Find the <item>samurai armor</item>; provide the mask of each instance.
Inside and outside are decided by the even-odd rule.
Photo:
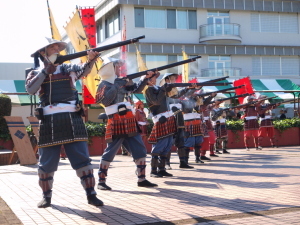
[[[202,125],[202,121],[199,119],[195,119],[193,120],[188,120],[184,121],[185,127],[185,132],[189,134],[189,136],[199,136],[204,134],[203,126]]]
[[[62,113],[57,113],[49,115],[45,115],[43,120],[41,120],[39,132],[39,136],[38,147],[46,147],[74,142],[77,141],[87,141],[88,139],[86,128],[80,115],[76,112],[66,112]]]
[[[132,137],[138,134],[138,131],[136,119],[132,112],[133,111],[126,111],[128,112],[124,115],[120,115],[117,113],[113,114],[108,120],[107,126],[106,128],[105,139],[108,143],[113,141],[114,138],[121,138]]]
[[[163,124],[159,122],[155,123],[153,127],[150,135],[148,139],[148,142],[152,144],[157,143],[158,140],[169,136],[174,135],[174,134],[177,130],[175,117],[173,116],[171,116],[167,118],[166,117],[167,121]]]

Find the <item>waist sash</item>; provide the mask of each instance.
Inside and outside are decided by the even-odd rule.
[[[128,102],[121,102],[105,107],[105,111],[107,115],[111,115],[117,113],[118,113],[118,109],[119,105],[123,105],[122,104],[126,105],[127,109],[133,110],[132,109],[132,107],[130,103]]]

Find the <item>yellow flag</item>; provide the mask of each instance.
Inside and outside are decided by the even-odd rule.
[[[139,72],[143,71],[148,70],[148,69],[145,62],[144,61],[136,45],[136,50],[137,60],[138,68]],[[148,85],[146,85],[142,92],[144,95],[148,87]]]
[[[53,39],[61,41],[62,39],[55,22],[54,19],[52,12],[50,8],[51,7],[48,7],[49,15],[50,24],[52,36],[52,40]],[[65,49],[59,53],[62,55],[66,55],[67,53]]]
[[[137,47],[136,48],[137,61],[139,72],[143,71],[148,70],[148,69],[139,51]]]
[[[64,27],[69,38],[76,52],[84,51],[90,48],[89,44],[88,39],[84,30],[81,19],[79,15],[79,11],[77,9],[76,12],[73,17],[68,24]],[[84,86],[85,84],[87,88],[92,96],[95,98],[98,86],[100,81],[100,77],[97,73],[98,69],[96,68],[100,68],[102,63],[98,59],[97,62],[94,67],[93,66],[91,73],[83,80]],[[86,62],[88,58],[87,56],[84,56],[80,58],[82,62]]]
[[[182,70],[182,81],[183,83],[187,83],[189,80],[189,65],[190,64],[186,63],[184,65],[183,63]],[[183,60],[187,60],[188,58],[187,54],[183,51],[182,52],[183,56]]]

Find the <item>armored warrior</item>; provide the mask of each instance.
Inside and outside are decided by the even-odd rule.
[[[184,143],[186,155],[185,160],[188,165],[189,155],[190,149],[194,148],[194,153],[196,157],[196,162],[198,163],[199,162],[204,163],[199,159],[201,146],[203,142],[204,129],[200,114],[197,112],[197,108],[201,105],[203,105],[203,100],[201,97],[197,96],[193,96],[193,95],[196,90],[196,89],[187,92],[183,101],[182,102],[182,108],[184,119],[184,125],[185,129],[184,134]]]
[[[220,104],[224,101],[216,100],[212,111],[211,112],[211,120],[213,121],[213,125],[215,133],[216,139],[215,144],[215,148],[217,153],[220,153],[220,149],[223,149],[222,150],[223,154],[227,154],[231,153],[227,151],[227,147],[228,137],[226,125],[226,111],[224,111],[221,107],[220,109]]]
[[[272,147],[277,147],[277,141],[275,138],[274,126],[272,120],[272,111],[270,110],[274,109],[280,105],[280,103],[274,104],[266,104],[265,101],[264,99],[258,107],[258,112],[260,119],[260,125],[258,133],[258,147],[262,149],[262,142],[264,137],[268,137],[270,138],[270,142]],[[268,96],[262,95],[260,95],[259,99],[262,99],[267,97]]]
[[[141,131],[141,134],[144,144],[147,140],[147,127],[148,123],[146,113],[144,111],[144,105],[142,101],[139,101],[135,103],[135,116],[139,127]]]
[[[137,169],[138,180],[137,185],[140,187],[153,187],[157,185],[150,182],[145,178],[146,158],[146,149],[141,137],[137,122],[132,110],[130,102],[123,101],[128,93],[140,93],[146,85],[149,77],[150,77],[155,73],[149,71],[147,75],[137,84],[129,82],[127,78],[119,78],[120,68],[125,62],[124,61],[112,58],[105,58],[99,72],[101,79],[96,96],[96,101],[104,106],[108,119],[106,130],[105,138],[108,143],[100,161],[99,172],[98,171],[99,178],[98,189],[103,190],[112,190],[106,183],[107,172],[110,164],[113,160],[116,154],[123,143],[134,159]]]
[[[179,98],[181,97],[194,87],[184,88],[178,90],[176,87],[166,94],[169,96],[167,100],[170,109],[174,114],[176,122],[177,130],[174,136],[173,142],[174,144],[177,148],[177,153],[179,157],[180,164],[179,168],[193,168],[186,163],[186,153],[184,145],[184,121],[183,117],[181,100]],[[162,78],[160,82],[160,86],[162,86],[166,83],[171,83],[169,84],[175,83],[178,76],[178,74],[172,73],[165,73]],[[171,152],[170,150],[168,156],[167,154],[166,165],[166,169],[171,169],[170,164],[170,158]]]
[[[202,114],[202,121],[205,126],[206,131],[204,133],[204,140],[200,151],[200,155],[195,155],[195,159],[196,163],[199,163],[201,159],[202,160],[210,160],[210,158],[206,157],[206,148],[208,148],[210,152],[210,156],[213,157],[218,157],[218,155],[216,155],[214,151],[215,145],[215,139],[216,139],[215,135],[214,130],[210,116],[210,112],[214,109],[212,104],[207,104],[216,96],[215,92],[208,97],[204,100],[204,104],[200,106],[199,106],[197,111],[201,114]]]
[[[98,57],[99,52],[87,51],[88,61],[82,65],[72,64],[64,64],[58,65],[54,63],[59,52],[66,48],[67,43],[48,38],[47,39],[49,43],[36,51],[31,55],[35,61],[35,69],[30,72],[26,79],[26,89],[29,94],[39,94],[40,104],[35,113],[39,120],[39,138],[38,142],[39,150],[39,164],[38,168],[39,184],[43,192],[43,200],[37,204],[39,208],[45,208],[50,206],[51,202],[54,172],[57,170],[60,156],[61,147],[63,144],[67,156],[70,161],[72,167],[76,172],[77,176],[81,179],[81,183],[86,192],[88,203],[97,206],[103,205],[103,202],[96,197],[96,193],[94,189],[95,183],[91,161],[89,157],[87,145],[87,132],[80,113],[81,109],[78,103],[78,95],[74,85],[76,80],[84,76],[88,75]],[[44,67],[39,67],[39,59],[43,62]]]
[[[258,132],[259,128],[258,117],[258,107],[260,104],[259,102],[255,102],[255,103],[248,105],[244,107],[244,116],[243,114],[244,120],[244,141],[246,149],[247,150],[249,150],[249,141],[252,136],[254,139],[254,143],[256,150],[260,150],[261,148],[262,147],[258,146]],[[255,100],[255,97],[251,95],[251,96],[246,97],[244,100],[245,103],[250,103]]]
[[[156,86],[156,81],[158,76],[153,76],[148,82],[148,87],[144,93],[146,100],[148,106],[150,111],[153,116],[152,118],[154,125],[148,140],[152,145],[151,155],[151,171],[150,176],[155,177],[174,176],[167,172],[165,167],[166,163],[167,156],[173,144],[173,136],[177,130],[175,117],[173,113],[169,108],[167,93],[171,91],[172,88],[167,87],[166,85],[160,86]]]

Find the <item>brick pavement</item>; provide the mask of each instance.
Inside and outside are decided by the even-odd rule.
[[[108,171],[108,177],[107,184],[112,187],[112,191],[98,191],[98,197],[104,201],[105,206],[97,208],[87,204],[83,189],[75,172],[70,166],[68,160],[60,162],[59,170],[55,173],[52,203],[52,207],[40,209],[35,206],[41,198],[41,191],[38,185],[38,179],[36,171],[37,166],[27,166],[13,165],[0,167],[0,181],[1,189],[0,196],[23,224],[113,224],[227,224],[300,224],[300,178],[300,147],[285,147],[276,149],[270,149],[266,148],[261,151],[240,149],[232,150],[230,155],[222,155],[218,158],[204,164],[194,164],[195,168],[191,170],[185,170],[179,169],[175,153],[172,154],[171,164],[174,177],[168,178],[148,178],[159,185],[158,188],[140,188],[136,186],[135,167],[131,157],[118,155]],[[92,157],[96,174],[100,157]],[[149,175],[150,169],[148,165],[146,174]],[[150,155],[147,159],[149,165]],[[192,152],[190,159],[193,159]]]

